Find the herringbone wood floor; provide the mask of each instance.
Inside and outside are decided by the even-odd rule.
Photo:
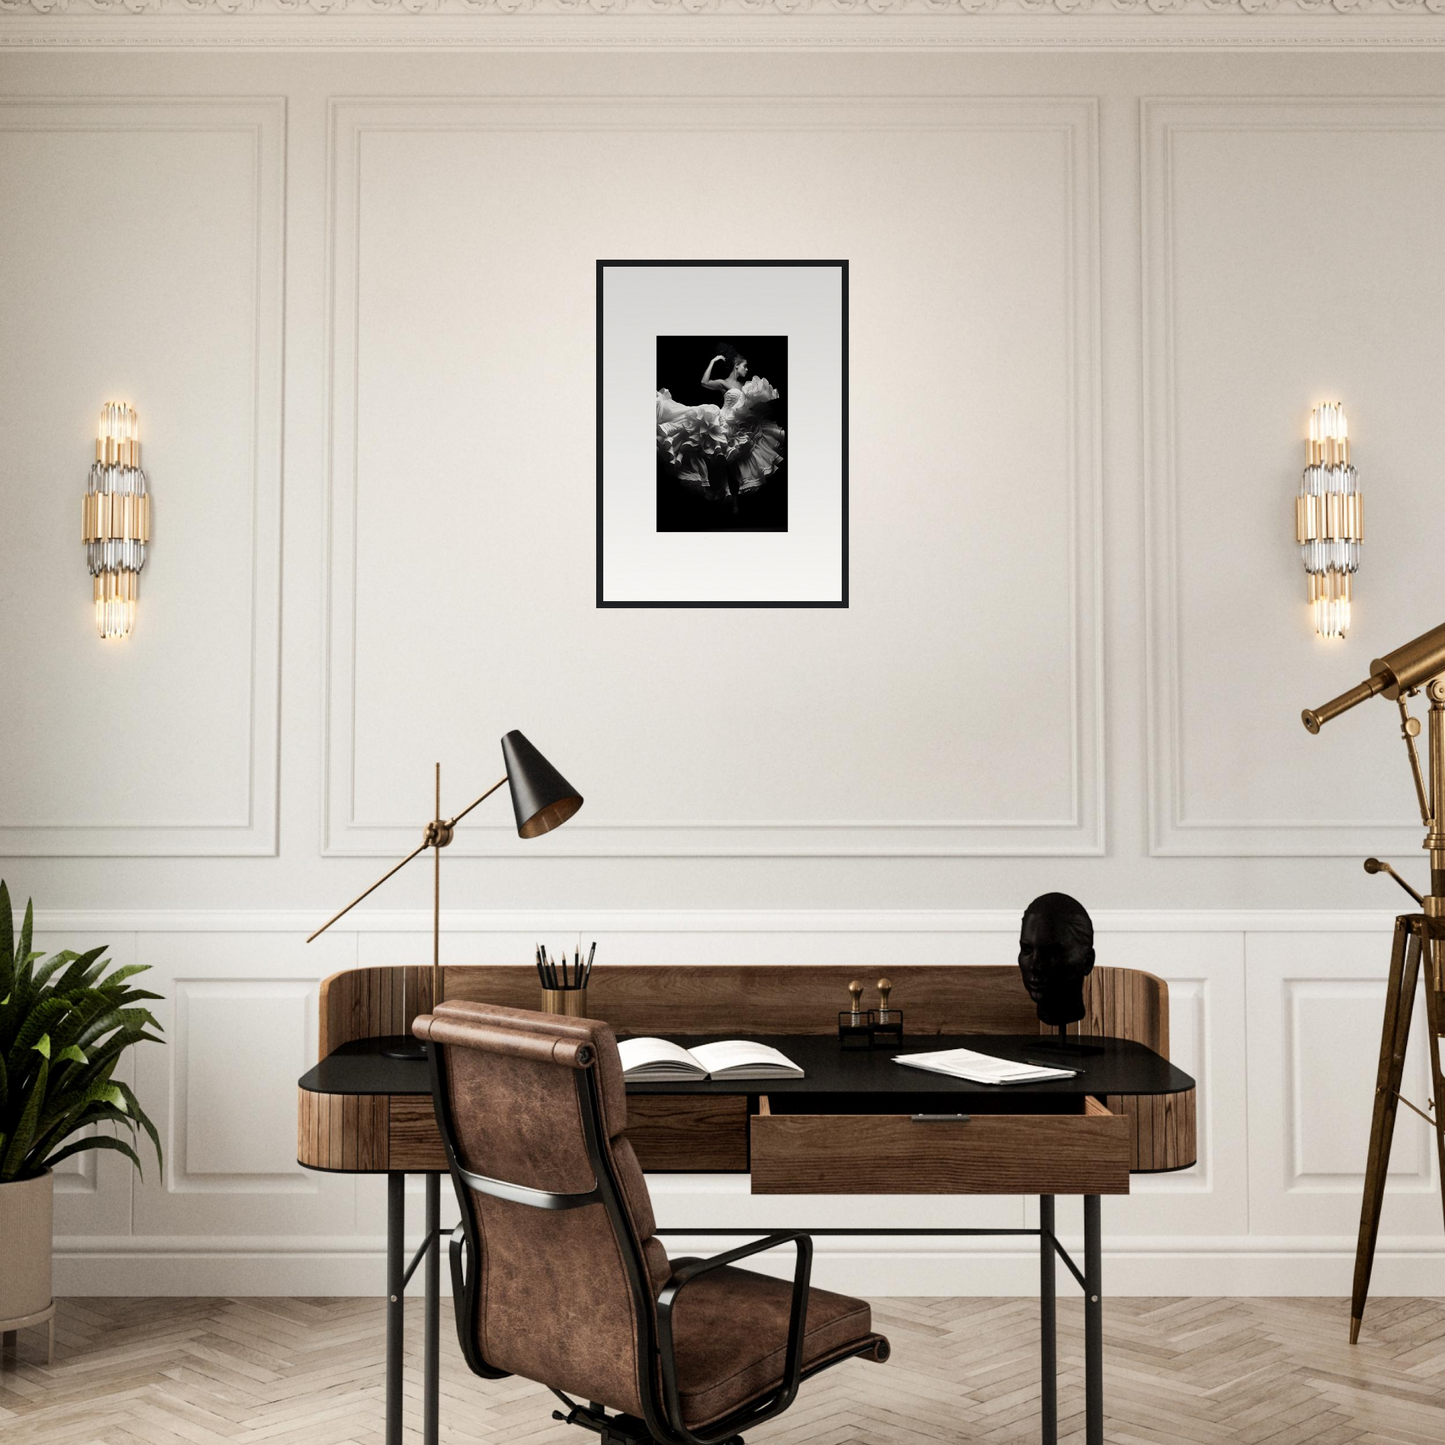
[[[5,1445],[260,1445],[381,1445],[383,1326],[380,1302],[354,1299],[98,1299],[61,1301],[55,1366],[46,1368],[43,1331],[28,1332],[0,1370],[0,1440]],[[1348,1310],[1340,1300],[1121,1299],[1107,1302],[1107,1437],[1118,1445],[1438,1445],[1445,1440],[1445,1300],[1372,1300],[1360,1346],[1345,1344]],[[875,1302],[875,1323],[894,1343],[888,1365],[846,1364],[806,1386],[793,1410],[754,1435],[755,1445],[924,1445],[1037,1441],[1037,1306],[1018,1299],[889,1299]],[[584,1445],[594,1438],[551,1421],[552,1397],[528,1381],[480,1382],[463,1366],[443,1310],[442,1439],[500,1445]],[[1081,1443],[1081,1310],[1076,1301],[1060,1299],[1061,1441]],[[421,1318],[414,1304],[408,1322],[408,1442],[419,1441]]]

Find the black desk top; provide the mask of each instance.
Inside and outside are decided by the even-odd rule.
[[[901,1049],[844,1051],[833,1035],[757,1036],[759,1041],[777,1048],[806,1071],[804,1078],[627,1084],[629,1094],[684,1095],[897,1094],[1098,1096],[1173,1094],[1193,1088],[1194,1080],[1141,1043],[1109,1038],[1084,1039],[1088,1052],[1045,1036],[962,1035],[907,1038]],[[302,1090],[331,1094],[429,1095],[429,1071],[426,1062],[389,1058],[382,1053],[383,1040],[367,1039],[342,1045],[299,1079]],[[1074,1077],[1020,1085],[983,1085],[893,1063],[894,1054],[926,1052],[965,1047],[1004,1058],[1079,1069]],[[690,1048],[715,1039],[672,1035],[674,1041]]]

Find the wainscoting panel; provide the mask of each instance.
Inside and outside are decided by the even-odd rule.
[[[649,754],[649,786],[635,795],[596,793],[566,831],[522,845],[500,807],[469,820],[453,851],[561,856],[1089,854],[1103,850],[1096,109],[1092,100],[754,100],[750,102],[341,100],[332,105],[330,472],[325,852],[384,856],[414,846],[414,818],[430,807],[431,768],[397,769],[396,758],[480,757],[515,717],[536,716],[534,742],[581,778],[608,776],[603,753],[625,736]],[[600,613],[592,608],[594,530],[592,409],[562,401],[593,393],[594,259],[689,254],[696,220],[675,190],[679,150],[720,133],[766,157],[765,200],[749,213],[749,254],[851,258],[852,609],[776,612],[761,631],[747,609]],[[443,777],[445,806],[459,808],[501,771],[495,755],[466,776]],[[1024,670],[1037,702],[1022,721],[1012,691],[980,682]],[[888,770],[857,769],[857,738],[890,738]],[[919,409],[937,388],[934,356],[950,356],[949,405]],[[652,426],[652,395],[638,396],[637,424]],[[905,479],[886,496],[869,477]],[[1023,550],[1028,569],[1001,564]]]
[[[1391,938],[1300,933],[1249,939],[1250,1002],[1249,1063],[1251,1102],[1249,1170],[1252,1226],[1269,1232],[1342,1233],[1358,1228]],[[1408,1109],[1399,1109],[1391,1155],[1390,1188],[1381,1222],[1382,1235],[1432,1234],[1440,1228],[1441,1206],[1434,1145],[1428,1126]],[[1431,1094],[1423,999],[1417,1000],[1402,1092],[1423,1109]]]
[[[169,101],[124,97],[57,103],[10,98],[0,104],[0,267],[23,280],[0,293],[0,336],[17,365],[0,376],[0,409],[8,419],[3,463],[7,533],[19,539],[0,574],[0,649],[11,675],[25,678],[25,705],[0,709],[0,752],[25,764],[0,769],[0,856],[266,855],[275,852],[279,662],[284,100]],[[153,506],[153,541],[141,579],[136,630],[123,642],[104,643],[97,635],[80,531],[80,507],[101,405],[111,399],[135,405]]]
[[[1414,797],[1393,708],[1376,702],[1307,736],[1299,715],[1363,679],[1374,658],[1439,622],[1439,609],[1420,594],[1419,540],[1438,532],[1438,489],[1407,482],[1430,473],[1442,439],[1434,404],[1445,303],[1427,238],[1445,228],[1445,190],[1419,181],[1445,167],[1445,103],[1435,100],[1233,98],[1147,101],[1143,105],[1148,567],[1151,852],[1156,854],[1321,857],[1419,849]],[[1291,521],[1310,409],[1324,399],[1344,402],[1369,517],[1349,637],[1330,646],[1314,634]],[[1331,193],[1351,198],[1322,225],[1311,224],[1323,165]]]
[[[347,1234],[353,1228],[355,1181],[303,1169],[295,1162],[296,1079],[314,1060],[316,1045],[316,992],[321,975],[352,965],[355,935],[327,936],[308,946],[303,935],[141,933],[136,942],[137,960],[152,964],[151,986],[167,998],[155,1009],[166,1030],[167,1045],[137,1052],[138,1087],[162,1133],[167,1155],[163,1181],[150,1174],[136,1190],[135,1233],[142,1237],[313,1235]]]
[[[379,1290],[385,1211],[383,1181],[307,1173],[294,1165],[294,1080],[313,1058],[315,988],[324,974],[356,964],[422,962],[430,951],[425,914],[367,912],[308,947],[309,914],[176,914],[46,917],[44,938],[108,937],[115,957],[150,962],[168,1043],[137,1052],[136,1086],[163,1131],[168,1157],[163,1181],[148,1164],[144,1183],[102,1163],[96,1192],[68,1175],[60,1197],[58,1276],[62,1290],[125,1293],[371,1293]],[[1101,963],[1147,968],[1171,980],[1172,1057],[1199,1080],[1200,1161],[1192,1170],[1135,1178],[1132,1196],[1106,1201],[1104,1221],[1111,1293],[1346,1293],[1352,1261],[1391,915],[1338,914],[1331,932],[1304,932],[1297,914],[1098,913],[1096,946]],[[1016,936],[997,913],[738,913],[593,914],[586,920],[600,963],[723,963],[837,962],[841,976],[874,977],[901,959],[999,964],[1016,956]],[[751,1198],[745,1179],[681,1175],[652,1179],[658,1216],[666,1225],[698,1231],[672,1242],[677,1250],[709,1247],[708,1225],[1016,1225],[1037,1219],[1031,1199]],[[1033,1291],[1037,1260],[1016,1240],[879,1240],[860,1236],[820,1240],[817,1277],[828,1285],[917,1294]],[[1402,1113],[1376,1276],[1379,1291],[1445,1292],[1445,1249],[1431,1155],[1413,1121]],[[529,917],[457,913],[443,937],[443,958],[456,962],[524,961],[537,936],[562,944],[584,919],[560,912]],[[422,1185],[409,1181],[411,1234],[420,1226]],[[1062,1202],[1061,1230],[1078,1233],[1077,1201]],[[1424,1103],[1419,1037],[1409,1088]]]

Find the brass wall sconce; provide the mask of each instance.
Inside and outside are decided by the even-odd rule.
[[[102,407],[96,445],[96,457],[89,474],[83,504],[83,535],[93,587],[96,624],[102,640],[127,637],[134,624],[138,594],[138,575],[145,562],[150,532],[150,501],[146,477],[139,464],[140,449],[136,411],[127,404],[111,402]]]
[[[1340,403],[1325,403],[1315,407],[1310,416],[1305,467],[1296,499],[1296,538],[1307,575],[1310,601],[1317,633],[1323,637],[1345,637],[1350,623],[1353,575],[1358,568],[1363,530],[1363,503],[1355,467],[1350,463],[1350,446],[1345,411]]]

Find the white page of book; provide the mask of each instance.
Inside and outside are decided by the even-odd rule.
[[[752,1041],[721,1041],[696,1047],[691,1054],[711,1075],[736,1067],[775,1067],[785,1070],[801,1072],[793,1062],[775,1048]]]
[[[618,1041],[618,1051],[624,1073],[640,1068],[660,1064],[698,1074],[706,1072],[707,1066],[699,1063],[692,1053],[673,1042],[655,1037],[640,1037]]]

